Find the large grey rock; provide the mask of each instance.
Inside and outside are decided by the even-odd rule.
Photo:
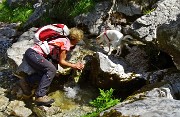
[[[150,117],[154,116],[159,117],[178,117],[179,112],[180,108],[179,106],[180,104],[179,100],[175,100],[180,98],[179,94],[180,90],[180,85],[179,81],[180,73],[177,69],[166,69],[164,70],[160,70],[153,72],[148,75],[148,73],[142,77],[147,80],[150,84],[148,84],[143,87],[127,98],[124,102],[120,103],[113,107],[105,111],[100,114],[102,117],[111,116],[131,116]],[[147,77],[149,78],[144,78]]]
[[[31,28],[29,31],[25,32],[21,35],[16,43],[12,43],[14,44],[9,48],[8,47],[7,53],[8,57],[8,61],[10,65],[10,67],[14,72],[18,72],[22,71],[28,74],[30,74],[34,73],[34,70],[28,65],[27,64],[25,60],[24,61],[23,56],[26,50],[34,44],[33,38],[34,36],[34,32],[35,28]]]
[[[111,89],[109,88],[117,89],[115,90],[120,92],[118,93],[122,93],[123,96],[126,96],[131,93],[138,88],[144,85],[145,81],[145,80],[140,78],[141,75],[139,74],[133,73],[131,66],[130,66],[122,59],[117,58],[112,56],[108,56],[100,52],[97,52],[92,58],[92,60],[88,62],[89,66],[89,73],[87,77],[88,78],[90,79],[95,86],[105,89]],[[127,88],[127,87],[131,87],[132,88]]]
[[[138,3],[136,3],[132,1],[128,3],[128,5],[123,4],[123,3],[118,1],[117,6],[117,8],[113,10],[117,11],[116,10],[118,11],[116,12],[120,12],[126,14],[128,16],[138,15],[142,14],[141,7],[142,9],[142,6],[137,4]],[[143,1],[142,1],[140,2],[145,2]]]
[[[176,21],[178,16],[180,13],[180,1],[178,0],[162,0],[157,3],[157,8],[149,14],[145,15],[140,18],[138,18],[131,26],[132,31],[133,29],[133,34],[140,38],[141,38],[147,41],[151,41],[157,38],[157,27],[162,24],[166,23],[170,23],[172,21]]]
[[[117,108],[114,108],[114,107],[107,111],[101,113],[100,116],[102,117],[106,117],[107,115],[112,116],[113,116],[113,114],[124,116],[131,116],[148,117],[179,117],[180,113],[180,101],[166,98],[161,97],[163,98],[147,98],[143,99],[127,104],[124,103],[116,105]]]
[[[95,35],[99,34],[104,27],[103,24],[104,21],[102,20],[102,16],[105,16],[106,14],[106,12],[108,12],[110,6],[110,2],[106,1],[105,2],[101,2],[97,4],[96,5],[93,11],[91,12],[89,12],[85,14],[81,14],[81,15],[74,18],[76,24],[79,25],[77,24],[82,24],[86,26],[87,26],[88,30],[91,34],[97,34]]]

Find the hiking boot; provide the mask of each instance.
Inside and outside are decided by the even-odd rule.
[[[19,84],[20,88],[22,89],[23,93],[25,96],[26,98],[26,96],[29,97],[32,95],[31,90],[31,89],[28,84],[25,80],[24,78],[22,79],[20,79]]]
[[[50,99],[49,97],[45,95],[46,96],[40,97],[36,97],[35,99],[35,103],[39,106],[48,106],[52,104],[53,102],[54,104],[54,99]]]

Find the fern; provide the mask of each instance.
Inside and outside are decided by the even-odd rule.
[[[100,93],[100,95],[94,100],[89,103],[96,108],[96,111],[95,111],[91,113],[89,113],[85,115],[81,116],[82,117],[97,117],[101,111],[102,112],[104,110],[105,110],[115,105],[121,101],[118,99],[113,99],[113,93],[114,89],[110,88],[112,89],[108,90],[105,91],[101,89],[99,89]]]
[[[105,91],[101,89],[99,89],[100,91],[100,96],[99,96],[94,100],[90,102],[91,105],[97,108],[97,111],[102,111],[115,105],[121,101],[118,99],[113,99],[113,93],[114,89],[110,88],[112,89],[108,90]]]

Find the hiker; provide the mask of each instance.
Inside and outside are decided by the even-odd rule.
[[[24,95],[29,96],[33,95],[31,93],[30,85],[34,84],[38,79],[39,81],[38,86],[35,92],[35,103],[38,105],[50,105],[55,101],[47,96],[48,89],[52,81],[55,76],[57,68],[54,66],[52,62],[48,61],[48,58],[50,58],[54,61],[58,62],[62,67],[70,67],[74,69],[81,70],[84,68],[84,64],[80,62],[76,63],[71,63],[67,61],[66,62],[66,57],[67,51],[68,51],[76,45],[84,36],[83,31],[77,28],[74,28],[68,29],[66,25],[64,29],[60,29],[63,30],[63,34],[66,33],[66,35],[65,36],[59,33],[61,35],[59,36],[54,36],[52,39],[52,35],[50,34],[53,30],[57,30],[55,28],[51,28],[54,26],[49,25],[44,28],[39,29],[36,33],[35,32],[35,36],[42,37],[45,33],[49,40],[50,39],[46,44],[47,47],[44,48],[49,48],[49,52],[48,56],[47,54],[41,45],[36,43],[34,46],[26,50],[24,57],[29,65],[37,72],[23,79],[21,79],[19,83]],[[48,37],[48,33],[51,37]],[[50,31],[50,32],[46,32],[46,31]],[[42,36],[41,33],[42,32]]]

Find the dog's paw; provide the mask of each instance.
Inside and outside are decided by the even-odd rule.
[[[118,57],[121,55],[121,52],[116,51],[118,52],[113,56]]]
[[[114,57],[118,57],[120,55],[116,55],[115,53]]]
[[[111,55],[111,52],[106,53],[109,55]]]
[[[117,56],[115,53],[114,57],[119,57],[121,55],[117,54]]]

